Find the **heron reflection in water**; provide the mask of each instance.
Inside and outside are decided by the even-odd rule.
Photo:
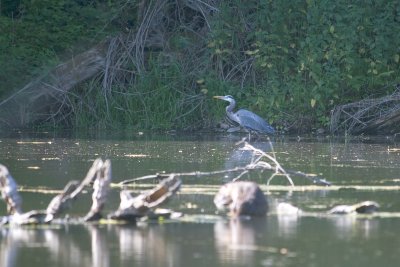
[[[215,99],[223,100],[229,102],[229,104],[226,108],[226,114],[229,120],[237,124],[241,127],[250,132],[255,132],[258,134],[266,134],[271,135],[275,133],[275,129],[262,118],[256,114],[248,110],[244,109],[240,109],[235,112],[233,111],[236,105],[236,101],[234,99],[230,94],[225,96],[214,96]],[[231,128],[227,131],[232,132],[238,130],[239,126],[235,128]]]
[[[231,153],[228,154],[225,160],[224,165],[224,169],[233,169],[237,167],[244,167],[253,162],[258,156],[254,151],[243,147],[239,147],[235,145]],[[269,153],[273,150],[273,146],[271,142],[262,142],[256,141],[251,144],[255,148],[265,152],[265,153]],[[238,173],[230,172],[224,175],[224,180],[231,180],[237,177]],[[265,175],[261,172],[259,172],[260,178]]]
[[[21,206],[22,204],[22,199],[18,192],[17,185],[17,184],[5,166],[0,164],[0,190],[2,198],[3,198],[7,205],[7,212],[12,215],[15,214],[21,214],[22,212]]]

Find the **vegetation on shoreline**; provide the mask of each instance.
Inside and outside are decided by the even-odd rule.
[[[31,77],[45,66],[49,66],[58,61],[58,55],[64,53],[76,43],[101,40],[105,35],[122,36],[125,47],[136,41],[136,48],[123,50],[110,46],[109,52],[119,53],[118,59],[124,59],[120,65],[113,65],[112,79],[106,74],[99,75],[81,85],[68,95],[70,102],[63,115],[45,124],[52,127],[70,127],[74,128],[93,127],[129,127],[141,129],[189,129],[209,128],[224,115],[222,104],[211,100],[211,95],[230,94],[236,98],[239,106],[248,108],[266,118],[282,131],[310,132],[313,128],[328,127],[331,111],[337,105],[356,101],[369,96],[380,96],[392,93],[400,75],[400,31],[400,4],[396,1],[357,1],[350,4],[346,1],[239,1],[107,1],[97,0],[87,1],[69,0],[59,1],[55,8],[52,1],[42,0],[30,2],[20,1],[18,22],[3,6],[1,20],[10,33],[0,40],[0,46],[9,52],[2,55],[0,64],[6,66],[2,74],[15,79],[15,84],[19,86],[15,73],[23,72]],[[40,28],[28,27],[37,24],[43,17],[47,18]],[[42,55],[33,49],[35,45],[44,49]],[[71,12],[74,8],[84,6],[84,11]],[[10,29],[17,24],[19,32]],[[34,51],[38,58],[28,57]],[[1,84],[0,93],[7,89]],[[12,81],[1,79],[14,86]],[[125,53],[135,51],[135,55]],[[110,83],[105,85],[106,78]]]

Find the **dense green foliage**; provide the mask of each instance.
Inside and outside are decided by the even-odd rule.
[[[302,123],[306,120],[311,120],[312,125],[327,125],[330,111],[335,105],[352,101],[374,94],[385,94],[393,91],[393,87],[386,87],[397,83],[400,72],[399,64],[400,46],[400,32],[396,30],[400,27],[400,5],[398,1],[326,1],[253,1],[249,2],[235,1],[227,2],[222,6],[220,15],[215,22],[213,37],[209,45],[214,48],[214,56],[225,64],[237,64],[238,58],[243,62],[250,57],[254,59],[255,77],[254,81],[249,81],[241,91],[230,92],[239,99],[243,106],[249,106],[276,121],[283,119],[290,122],[290,117]]]
[[[171,1],[170,14],[180,13],[163,20],[168,23],[164,51],[147,51],[146,72],[128,84],[116,84],[111,91],[93,90],[101,85],[96,80],[90,81],[71,96],[73,105],[69,125],[74,127],[91,126],[103,126],[167,129],[191,129],[210,126],[215,119],[222,116],[224,103],[211,100],[211,95],[230,94],[237,98],[238,105],[249,108],[282,129],[309,131],[313,128],[327,126],[332,108],[336,105],[358,100],[365,97],[391,93],[400,75],[400,3],[394,0],[360,1],[315,1],[311,0],[253,1],[219,1],[216,11],[204,19],[204,25],[188,29],[191,18],[203,15],[184,8],[175,13],[180,1]],[[0,95],[6,84],[13,88],[46,66],[58,61],[58,56],[86,41],[100,40],[106,33],[103,28],[117,13],[125,21],[134,21],[138,19],[135,5],[124,6],[123,12],[115,7],[124,2],[106,1],[50,0],[22,1],[16,8],[8,0],[9,9],[2,7],[0,26],[0,49],[8,52],[0,54],[0,66],[2,70],[0,82]],[[120,32],[126,27],[118,24]],[[11,16],[13,8],[17,15]]]
[[[80,128],[84,128],[89,126],[103,128],[107,126],[118,129],[126,128],[151,129],[179,129],[192,130],[200,127],[207,116],[198,112],[207,109],[204,105],[208,104],[203,94],[193,96],[189,98],[183,98],[182,95],[185,94],[185,88],[190,82],[191,77],[187,77],[181,67],[178,63],[169,65],[161,68],[159,60],[153,59],[148,63],[152,63],[147,72],[137,79],[136,83],[132,85],[119,87],[114,86],[112,92],[105,94],[98,90],[99,84],[95,82],[86,84],[83,89],[87,94],[74,97],[74,113],[72,126]]]

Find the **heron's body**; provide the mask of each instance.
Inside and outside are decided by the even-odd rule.
[[[234,113],[233,110],[236,106],[236,102],[231,95],[226,96],[215,96],[215,98],[227,101],[230,103],[226,108],[226,113],[229,119],[240,125],[242,127],[250,131],[254,131],[258,133],[271,134],[275,134],[275,129],[270,125],[262,118],[256,114],[248,110],[244,109],[240,109]]]
[[[238,123],[243,127],[249,130],[252,130],[257,132],[269,134],[273,134],[275,133],[275,129],[270,125],[262,118],[256,114],[252,112],[245,109],[240,109],[235,113],[239,121]]]

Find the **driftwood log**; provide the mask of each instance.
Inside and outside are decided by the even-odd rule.
[[[377,98],[368,98],[360,101],[337,106],[333,111],[331,117],[331,132],[335,134],[338,133],[357,134],[394,134],[400,132],[400,89],[398,85],[396,85],[396,90],[390,95]]]

